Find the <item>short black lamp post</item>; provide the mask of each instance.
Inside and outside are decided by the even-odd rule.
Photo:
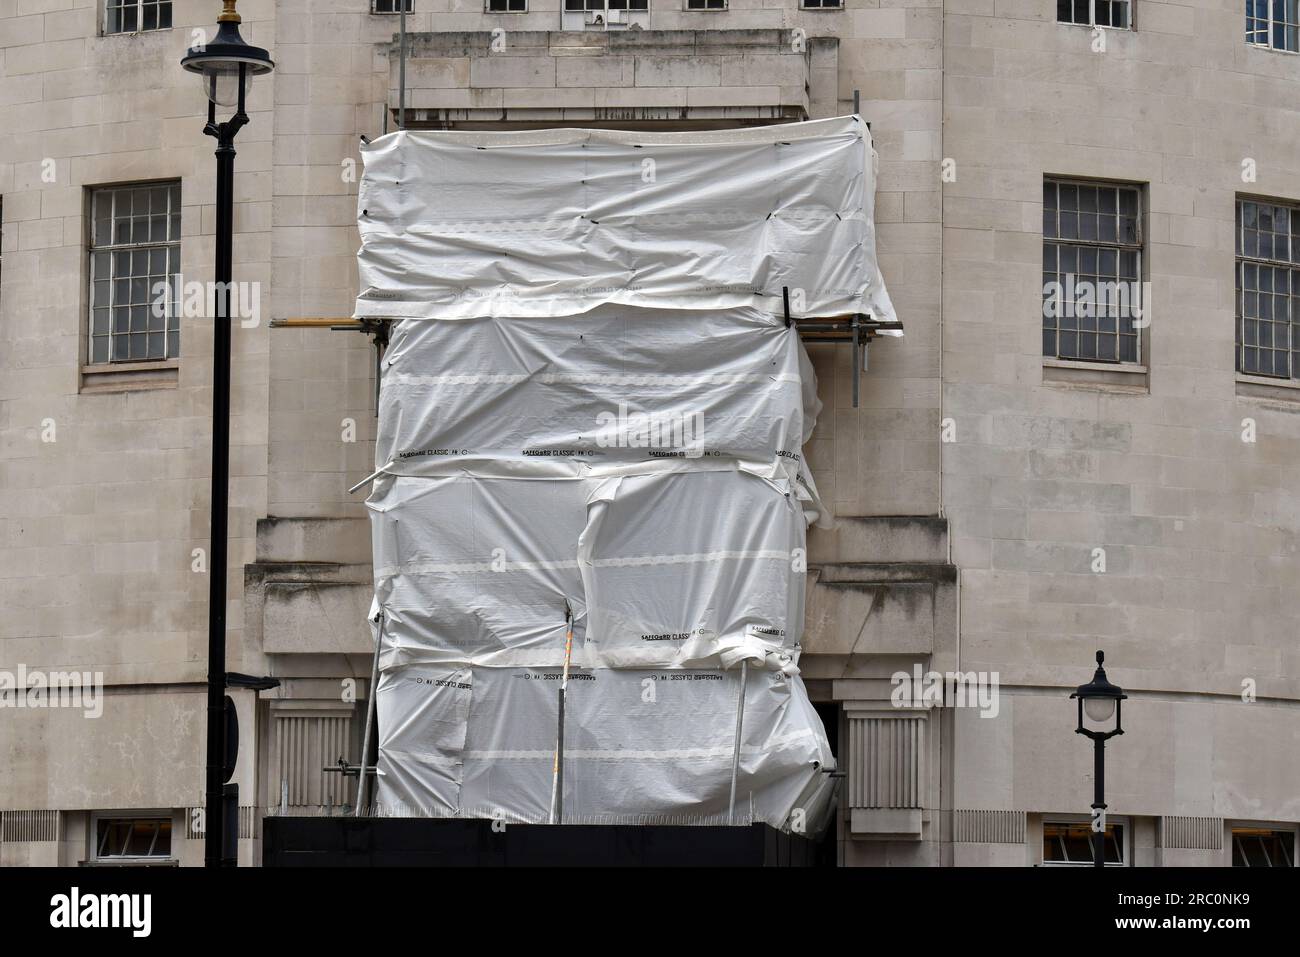
[[[212,427],[212,478],[209,571],[210,585],[209,608],[206,799],[204,820],[205,842],[205,867],[230,866],[236,863],[230,850],[236,843],[224,833],[232,827],[223,808],[224,783],[233,772],[233,754],[228,754],[226,691],[226,603],[231,329],[230,320],[230,285],[232,276],[234,136],[248,121],[244,106],[252,77],[269,73],[274,67],[267,51],[247,44],[240,35],[236,0],[225,0],[214,39],[188,49],[181,62],[184,69],[199,75],[209,102],[205,134],[217,139],[215,291]],[[217,122],[217,106],[236,108],[231,118]]]
[[[1094,743],[1094,784],[1093,821],[1094,867],[1105,867],[1104,743],[1107,739],[1123,733],[1120,715],[1121,702],[1128,696],[1119,687],[1109,682],[1103,668],[1104,652],[1096,651],[1097,669],[1091,682],[1078,687],[1070,697],[1078,699],[1078,725],[1075,732],[1091,738]],[[1085,725],[1085,718],[1103,729],[1095,730]],[[1113,719],[1113,728],[1105,729]]]

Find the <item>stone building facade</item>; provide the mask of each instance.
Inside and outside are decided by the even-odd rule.
[[[812,533],[804,676],[833,728],[845,774],[835,835],[842,864],[1023,866],[1072,860],[1091,797],[1091,749],[1076,735],[1069,689],[1090,679],[1096,648],[1126,691],[1125,734],[1109,746],[1108,795],[1117,863],[1183,865],[1294,859],[1300,784],[1300,346],[1259,375],[1260,338],[1300,333],[1300,214],[1276,228],[1300,200],[1300,59],[1287,32],[1246,33],[1240,4],[1217,0],[1052,3],[1048,0],[731,0],[703,10],[681,0],[568,12],[562,0],[413,0],[402,105],[394,17],[383,0],[243,0],[244,37],[271,50],[277,71],[254,85],[249,125],[237,139],[235,275],[263,292],[234,333],[228,668],[281,681],[272,692],[240,691],[241,862],[259,861],[262,815],[327,813],[351,802],[351,786],[323,767],[357,757],[369,672],[369,535],[360,495],[346,491],[373,469],[374,353],[363,335],[280,325],[281,319],[349,316],[356,291],[358,141],[397,126],[479,129],[597,125],[652,129],[716,128],[848,114],[857,95],[880,157],[877,215],[881,264],[907,337],[873,342],[856,407],[847,349],[812,346],[825,410],[806,452],[837,524]],[[0,0],[0,673],[102,673],[102,709],[0,707],[0,865],[112,862],[115,846],[138,851],[141,833],[164,860],[201,863],[206,626],[211,320],[182,315],[177,343],[127,324],[121,362],[97,362],[102,269],[116,269],[116,222],[145,220],[148,248],[174,252],[186,281],[212,277],[215,176],[201,93],[177,61],[219,10],[207,1]],[[1060,231],[1086,213],[1104,218],[1108,191],[1137,205],[1129,252],[1150,294],[1133,361],[1113,363],[1043,342],[1044,256],[1103,240]],[[998,675],[997,716],[973,707],[896,708],[894,675],[914,670]],[[1271,256],[1261,255],[1261,209],[1269,212]],[[1253,224],[1254,250],[1242,249],[1242,215]]]

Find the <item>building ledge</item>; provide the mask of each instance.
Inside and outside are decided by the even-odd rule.
[[[1300,403],[1300,381],[1238,374],[1235,381],[1236,396],[1251,398],[1271,399],[1289,403]]]
[[[518,31],[504,38],[489,31],[409,34],[407,40],[404,113],[406,128],[524,128],[556,125],[670,129],[678,125],[720,127],[796,121],[836,113],[838,38],[799,38],[790,30],[632,30],[612,31]],[[397,43],[381,45],[389,60],[389,110],[396,121],[402,97]]]
[[[850,830],[853,837],[858,839],[891,841],[900,840],[920,841],[922,834],[922,810],[918,808],[861,808],[855,807],[850,809]]]
[[[1149,392],[1149,371],[1147,366],[1135,364],[1073,361],[1043,358],[1042,385],[1127,394],[1144,394]]]
[[[176,389],[179,381],[179,359],[160,361],[83,365],[80,371],[80,392],[85,393],[96,393],[153,390],[158,389]]]

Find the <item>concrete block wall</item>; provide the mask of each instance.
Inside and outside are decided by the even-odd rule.
[[[202,714],[188,694],[206,674],[208,570],[195,567],[194,550],[208,548],[212,323],[204,318],[182,318],[179,361],[157,364],[143,383],[121,373],[112,391],[90,391],[83,382],[87,332],[87,187],[161,179],[180,179],[182,202],[181,268],[187,282],[212,279],[215,182],[214,143],[202,133],[206,104],[198,83],[179,69],[179,60],[197,28],[213,29],[213,5],[190,0],[173,3],[173,29],[132,35],[101,36],[102,3],[77,0],[61,4],[0,3],[0,197],[3,201],[3,275],[0,291],[0,668],[101,672],[107,689],[101,718],[87,719],[72,711],[8,710],[0,728],[0,763],[14,772],[0,776],[0,808],[108,808],[199,803],[202,771],[195,759]],[[242,566],[253,557],[255,520],[266,513],[268,332],[265,322],[234,333],[231,472],[230,569],[228,618],[232,668],[241,668]],[[234,228],[236,279],[265,285],[270,279],[272,89],[267,85],[253,92],[250,124],[238,138]],[[242,4],[248,40],[274,47],[270,0]]]
[[[706,30],[439,32],[414,35],[408,39],[407,124],[436,127],[477,123],[558,125],[622,122],[747,123],[802,120],[837,97],[836,39],[805,36],[792,30],[718,29]],[[390,45],[389,103],[400,102],[402,77],[395,44]]]
[[[388,66],[376,49],[397,29],[395,17],[370,14],[368,2],[284,0],[276,4],[275,131],[272,158],[274,190],[271,311],[277,319],[351,316],[357,289],[357,187],[361,175],[360,136],[375,137],[382,133]],[[270,349],[270,378],[268,516],[353,517],[364,515],[364,491],[350,497],[346,490],[373,470],[375,355],[368,338],[357,333],[288,328],[273,330]]]
[[[933,635],[958,668],[1001,672],[1004,704],[998,719],[953,714],[932,773],[952,774],[952,808],[1062,814],[1087,810],[1090,758],[1063,693],[1090,676],[1093,650],[1105,647],[1113,679],[1131,689],[1124,736],[1112,746],[1112,811],[1146,821],[1167,814],[1295,822],[1297,728],[1300,406],[1285,388],[1240,381],[1233,371],[1233,201],[1238,192],[1300,201],[1300,133],[1293,122],[1300,58],[1246,47],[1235,3],[1137,1],[1137,31],[1108,31],[1106,53],[1092,52],[1090,30],[1056,23],[1050,2],[848,0],[841,11],[800,11],[792,0],[734,0],[722,14],[651,0],[648,30],[801,30],[838,41],[809,47],[807,109],[811,117],[850,112],[856,88],[880,158],[876,216],[881,264],[908,337],[874,342],[856,410],[847,348],[813,347],[824,410],[807,452],[820,489],[839,517],[944,516],[944,554],[926,559],[959,568],[957,587],[943,583],[944,627]],[[0,726],[0,760],[27,771],[0,779],[0,808],[197,805],[201,769],[188,759],[202,733],[196,690],[205,670],[207,577],[190,569],[207,536],[210,323],[187,319],[168,387],[92,393],[83,388],[85,186],[160,178],[182,179],[185,278],[210,278],[215,168],[197,85],[175,66],[195,27],[211,27],[215,3],[175,0],[173,30],[123,37],[98,36],[99,4],[78,0],[52,8],[0,0],[0,190],[4,219],[0,332],[0,667],[92,667],[117,689],[92,735],[69,734],[52,712]],[[264,647],[264,627],[293,606],[290,586],[329,591],[333,617],[349,615],[365,565],[364,493],[345,493],[373,468],[373,351],[358,333],[268,328],[270,318],[349,316],[355,294],[357,140],[380,133],[393,102],[389,52],[397,18],[370,14],[367,0],[243,0],[244,36],[271,49],[278,71],[254,87],[251,122],[237,140],[236,278],[264,283],[261,325],[235,332],[230,599],[231,668],[283,675],[308,698],[365,669],[363,621],[309,649],[310,631],[288,629]],[[1039,347],[1042,176],[1049,174],[1144,183],[1148,265],[1154,296],[1148,370],[1139,376],[1045,367]],[[678,87],[625,83],[627,64],[610,59],[589,79],[575,57],[553,57],[500,81],[523,84],[520,105],[597,102],[635,107],[678,96]],[[920,843],[874,842],[853,859],[897,863],[1033,863],[1032,823],[1025,845],[951,841],[951,826],[935,812]],[[538,0],[526,14],[484,14],[479,0],[416,0],[409,32],[558,31],[560,0]],[[824,661],[810,648],[809,672],[835,700],[880,700],[896,661],[884,654],[843,667],[829,647]],[[898,533],[867,535],[851,523],[809,543],[826,566],[848,545],[875,548],[862,562],[903,563],[918,524],[904,519]],[[141,749],[167,776],[87,762],[93,749],[143,726],[165,738],[168,723],[186,730],[175,750]],[[793,87],[779,65],[755,61],[705,79],[719,109],[751,107],[763,89]],[[412,88],[469,90],[476,83],[470,64],[413,61]],[[338,522],[325,556],[310,537],[320,522]],[[1255,160],[1258,182],[1241,183],[1242,159]],[[1257,442],[1239,441],[1245,418],[1256,420]],[[1105,548],[1106,573],[1092,572],[1093,548]],[[55,421],[57,442],[41,442],[45,419]],[[1197,849],[1169,848],[1170,859],[1194,860]],[[86,780],[50,768],[89,767]],[[1240,701],[1248,677],[1259,700]],[[947,417],[955,442],[939,441]]]
[[[851,398],[852,361],[847,349],[817,345],[810,350],[825,407],[806,453],[820,490],[839,516],[934,515],[940,513],[939,450],[936,440],[940,427],[939,353],[941,266],[940,201],[941,81],[943,63],[941,6],[928,0],[847,0],[844,11],[821,15],[800,10],[798,23],[814,35],[822,31],[838,36],[839,94],[834,113],[852,112],[854,90],[859,91],[861,114],[870,124],[879,161],[876,203],[877,248],[882,270],[897,311],[908,327],[904,339],[880,339],[869,348],[869,372],[861,377],[859,407],[853,408]]]
[[[1300,201],[1300,129],[1294,122],[1300,58],[1246,46],[1239,4],[1210,0],[1187,4],[1139,0],[1134,31],[1105,31],[1105,52],[1095,51],[1090,29],[1056,23],[1052,4],[996,5],[962,0],[945,4],[944,154],[955,162],[956,179],[943,190],[944,414],[955,422],[955,442],[943,445],[944,509],[952,524],[953,560],[961,569],[963,668],[1000,671],[1012,721],[959,724],[958,805],[1086,812],[1092,748],[1067,740],[1074,717],[1056,691],[1045,697],[1036,687],[1063,688],[1089,680],[1094,650],[1105,649],[1109,676],[1134,696],[1123,708],[1128,733],[1108,747],[1112,813],[1300,818],[1294,777],[1300,661],[1295,640],[1300,613],[1300,392],[1282,386],[1250,387],[1234,373],[1234,201],[1240,193]],[[1144,185],[1147,277],[1152,283],[1145,375],[1131,375],[1132,388],[1045,368],[1040,345],[1042,181],[1045,175],[1131,181]],[[989,774],[989,759],[1015,753],[1014,776]],[[1243,159],[1254,159],[1259,180],[1243,183]],[[1256,422],[1257,442],[1242,442],[1243,422]],[[1245,682],[1253,682],[1259,701],[1243,702]]]

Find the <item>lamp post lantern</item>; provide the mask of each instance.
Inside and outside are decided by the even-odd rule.
[[[184,69],[199,75],[208,101],[208,119],[203,131],[217,140],[215,287],[212,417],[212,466],[209,609],[205,823],[205,867],[235,866],[233,848],[237,846],[237,814],[226,816],[225,783],[233,774],[234,752],[227,754],[228,707],[226,703],[226,607],[231,329],[230,324],[230,286],[232,273],[234,136],[248,121],[244,106],[252,77],[270,73],[274,65],[266,50],[247,44],[240,35],[236,0],[225,0],[213,41],[190,47],[180,62]],[[236,107],[230,118],[218,122],[217,106]]]
[[[1108,681],[1103,667],[1104,653],[1099,650],[1096,654],[1097,668],[1092,681],[1078,687],[1070,697],[1078,699],[1078,723],[1075,731],[1090,738],[1094,743],[1094,795],[1092,824],[1094,867],[1103,868],[1105,861],[1104,743],[1107,739],[1123,733],[1120,716],[1121,702],[1128,697],[1120,687]],[[1095,729],[1086,726],[1084,718],[1103,728]],[[1104,729],[1113,719],[1115,725],[1108,730]]]

